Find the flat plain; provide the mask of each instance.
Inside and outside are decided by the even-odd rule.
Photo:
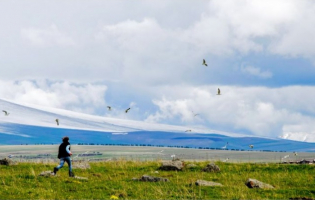
[[[256,151],[253,149],[245,151],[223,150],[200,149],[188,148],[158,147],[134,146],[114,146],[92,145],[71,145],[71,150],[73,154],[72,159],[75,160],[84,160],[95,161],[124,159],[129,160],[145,160],[149,161],[162,160],[170,160],[174,158],[177,158],[181,160],[196,161],[220,161],[238,163],[274,163],[294,161],[299,161],[304,159],[309,160],[315,159],[315,152],[272,152]],[[0,147],[0,158],[2,158],[10,156],[12,160],[23,161],[50,159],[57,159],[58,145],[4,145]]]

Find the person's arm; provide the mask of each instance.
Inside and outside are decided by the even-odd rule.
[[[70,150],[70,145],[67,145],[66,148],[67,153],[71,156],[72,154]]]

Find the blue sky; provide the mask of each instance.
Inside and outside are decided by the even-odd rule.
[[[314,123],[315,109],[313,102],[315,95],[314,79],[315,71],[314,61],[315,49],[315,42],[312,38],[315,34],[315,2],[310,0],[264,0],[213,0],[187,1],[183,0],[123,1],[115,0],[101,1],[93,0],[85,1],[75,0],[57,1],[35,0],[23,1],[0,1],[0,67],[0,98],[15,101],[47,106],[103,116],[179,125],[186,125],[254,135],[280,137],[314,142],[315,127]],[[221,89],[222,96],[216,95],[217,87]],[[202,66],[202,59],[206,59],[208,67]],[[105,109],[109,104],[114,109],[110,112]],[[130,112],[125,115],[124,110],[131,106]]]

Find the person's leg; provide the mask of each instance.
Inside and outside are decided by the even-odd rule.
[[[69,175],[70,177],[74,177],[74,175],[72,171],[72,165],[70,157],[66,157],[65,160],[67,163],[69,167]]]
[[[61,168],[63,167],[65,161],[64,158],[60,158],[60,164],[56,167],[54,169],[54,173],[56,176],[57,171]]]

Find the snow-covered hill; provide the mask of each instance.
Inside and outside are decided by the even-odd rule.
[[[59,143],[62,136],[68,135],[71,139],[72,143],[115,144],[136,144],[153,145],[176,146],[211,148],[221,148],[228,142],[227,149],[249,150],[249,145],[253,144],[257,150],[288,151],[314,151],[314,144],[280,139],[264,138],[218,131],[202,128],[188,127],[149,123],[140,121],[110,118],[79,113],[60,109],[31,105],[22,104],[0,99],[0,109],[9,112],[6,116],[4,111],[0,117],[0,144],[18,144]],[[54,120],[59,119],[59,126]],[[192,131],[186,132],[188,130]]]

